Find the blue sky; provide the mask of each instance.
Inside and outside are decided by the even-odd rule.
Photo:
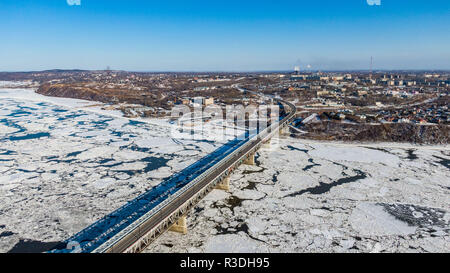
[[[369,6],[366,0],[325,0],[269,1],[263,0],[193,1],[81,0],[81,5],[69,5],[67,0],[0,0],[0,71],[40,70],[57,68],[104,69],[109,66],[113,69],[140,71],[240,71],[291,70],[297,64],[303,68],[309,65],[315,70],[369,69],[370,56],[374,56],[374,69],[450,69],[450,0],[381,0],[381,6]]]

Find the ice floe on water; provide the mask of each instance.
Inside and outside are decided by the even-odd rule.
[[[221,146],[221,142],[186,139],[172,139],[170,126],[167,121],[143,122],[122,118],[118,113],[103,111],[94,107],[85,108],[95,103],[79,100],[45,97],[26,89],[0,89],[0,252],[17,251],[26,249],[43,250],[66,239],[146,191],[158,185],[166,178],[179,171]]]
[[[254,240],[244,237],[232,234],[227,235],[219,235],[215,237],[208,241],[204,247],[205,248],[205,252],[210,253],[258,253],[267,252],[268,248],[263,244]],[[194,248],[191,252],[195,252]]]
[[[349,144],[311,141],[286,138],[281,140],[279,147],[259,150],[256,159],[256,166],[242,165],[231,177],[231,189],[229,193],[215,190],[200,203],[188,216],[188,235],[167,232],[145,251],[150,252],[450,252],[450,189],[449,170],[445,162],[449,160],[450,146],[416,146],[408,144]]]
[[[322,144],[320,145],[311,145],[315,149],[308,154],[316,158],[322,158],[335,161],[361,162],[364,163],[383,163],[391,165],[396,165],[399,160],[398,156],[388,154],[382,151],[369,149],[363,149],[356,147],[338,147],[331,145]]]
[[[382,206],[369,203],[360,203],[355,208],[349,218],[349,221],[355,231],[362,236],[367,236],[376,235],[380,236],[399,235],[410,235],[415,233],[417,228],[413,226],[408,225],[408,223],[395,219],[395,217],[387,212]]]

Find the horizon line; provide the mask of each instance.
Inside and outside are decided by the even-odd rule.
[[[33,70],[27,70],[5,71],[0,71],[0,73],[35,73],[50,72],[54,71],[56,72],[60,71],[75,72],[87,72],[106,71],[117,72],[140,73],[292,73],[296,71],[292,70],[281,70],[277,69],[273,70],[134,70],[112,69],[83,69],[75,68],[71,69],[53,68],[55,69]],[[329,72],[369,72],[367,73],[391,72],[450,72],[450,68],[448,69],[437,68],[435,69],[372,69],[374,70],[366,69],[325,69],[307,70],[299,71],[299,73]]]

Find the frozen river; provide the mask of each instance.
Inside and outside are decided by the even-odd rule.
[[[222,145],[220,142],[171,138],[170,126],[163,126],[164,122],[160,120],[154,120],[153,124],[121,118],[118,113],[102,111],[98,108],[80,109],[93,103],[84,101],[43,97],[30,90],[0,89],[0,252],[32,250],[41,251],[67,238],[146,191],[159,184],[162,180],[183,169]]]
[[[385,143],[375,144],[347,144],[331,142],[319,142],[286,138],[280,141],[280,147],[260,150],[256,158],[256,166],[243,165],[231,175],[231,192],[215,190],[205,198],[187,218],[188,234],[184,235],[169,232],[164,234],[151,245],[147,252],[293,252],[450,252],[450,146],[421,146]]]

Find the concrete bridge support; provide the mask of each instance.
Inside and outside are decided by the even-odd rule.
[[[224,180],[220,182],[216,185],[216,189],[227,191],[231,190],[230,189],[230,176],[227,176]]]
[[[271,149],[271,140],[270,140],[266,142],[261,145],[261,148],[266,149]]]
[[[253,152],[252,155],[251,153],[247,159],[245,159],[244,164],[249,165],[253,165],[251,166],[255,165],[255,155]]]
[[[279,131],[280,135],[285,135],[290,133],[290,130],[288,126],[285,126],[279,129],[281,130]]]
[[[180,218],[169,230],[175,232],[183,234],[187,234],[187,231],[186,216],[184,216]]]

